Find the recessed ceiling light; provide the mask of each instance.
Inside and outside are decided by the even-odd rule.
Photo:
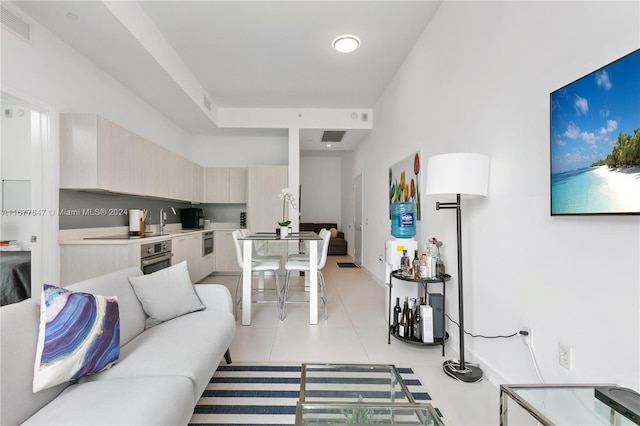
[[[341,35],[333,40],[332,44],[335,50],[342,53],[347,53],[351,52],[355,50],[359,47],[360,43],[360,39],[353,35]]]
[[[331,148],[333,146],[330,144],[326,144],[327,149],[328,148]]]

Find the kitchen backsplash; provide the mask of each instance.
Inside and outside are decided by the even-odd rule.
[[[166,223],[180,223],[180,209],[193,206],[188,203],[134,196],[115,194],[99,193],[61,189],[59,195],[59,230],[70,229],[127,226],[129,222],[127,213],[128,209],[146,209],[150,212],[146,222],[159,225],[160,209],[164,207],[167,219]],[[239,223],[240,212],[246,210],[246,204],[197,204],[205,211],[205,219],[217,222]],[[169,207],[173,207],[179,213],[175,216]]]

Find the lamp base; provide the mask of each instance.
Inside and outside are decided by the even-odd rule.
[[[450,360],[443,363],[443,369],[445,373],[451,377],[463,382],[468,383],[473,383],[482,380],[483,376],[483,372],[478,366],[467,363],[466,362],[464,368],[460,368],[460,363],[457,361]]]

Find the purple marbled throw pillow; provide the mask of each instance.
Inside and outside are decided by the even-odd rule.
[[[120,345],[119,311],[117,298],[70,291],[63,288],[44,284],[41,297],[40,318],[40,326],[34,370],[33,391],[36,392],[67,381],[75,380],[83,376],[96,373],[109,368],[118,361]]]

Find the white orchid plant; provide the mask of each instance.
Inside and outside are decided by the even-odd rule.
[[[280,199],[283,200],[283,220],[277,223],[281,226],[287,226],[291,224],[291,221],[287,219],[287,204],[290,204],[295,211],[296,207],[295,199],[293,195],[289,190],[289,188],[283,188],[279,196]]]

